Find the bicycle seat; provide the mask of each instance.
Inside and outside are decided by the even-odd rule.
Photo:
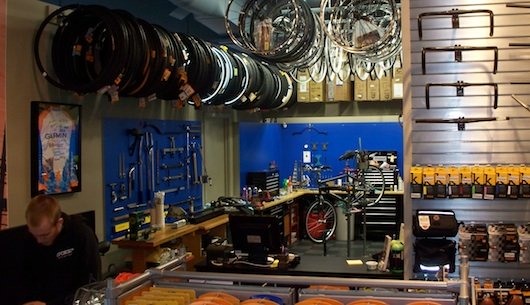
[[[359,152],[354,150],[349,150],[342,154],[339,158],[340,161],[351,159]]]

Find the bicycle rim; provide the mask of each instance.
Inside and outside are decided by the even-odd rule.
[[[324,239],[328,239],[334,234],[336,227],[336,212],[334,206],[329,202],[325,200],[317,200],[310,206],[307,212],[305,219],[305,227],[308,238],[314,242],[318,243],[322,243]]]
[[[365,181],[368,189],[366,193],[367,195],[365,205],[370,206],[377,204],[381,199],[384,193],[385,185],[385,181],[384,176],[381,170],[376,166],[370,165],[368,169],[364,171]]]

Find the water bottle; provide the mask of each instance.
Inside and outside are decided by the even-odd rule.
[[[399,240],[392,240],[391,244],[390,263],[390,268],[389,268],[392,273],[403,273],[404,267],[404,257],[403,259],[404,244]]]

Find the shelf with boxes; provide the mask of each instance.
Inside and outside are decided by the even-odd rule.
[[[530,199],[530,166],[526,165],[500,164],[496,165],[416,165],[411,167],[411,182],[410,187],[412,199],[460,198],[467,198],[488,200],[501,199]]]
[[[337,77],[319,82],[312,80],[307,72],[298,72],[297,95],[297,102],[321,102],[362,101],[382,101],[399,100],[403,98],[403,80],[401,68],[395,68],[391,76],[390,73],[384,75],[380,78],[372,79],[373,78],[361,79],[357,76],[346,77],[343,81]]]
[[[530,224],[517,225],[513,223],[495,223],[491,224],[479,223],[462,223],[459,227],[458,235],[459,239],[458,247],[460,255],[467,255],[470,261],[498,262],[507,263],[514,263],[518,262],[524,264],[530,264]]]
[[[411,197],[414,201],[415,209],[428,208],[432,206],[433,199],[437,201],[437,207],[453,211],[459,221],[458,232],[455,238],[457,245],[457,255],[466,255],[473,264],[472,268],[474,275],[479,275],[483,277],[498,273],[499,268],[505,269],[505,263],[511,263],[510,274],[517,276],[528,272],[530,268],[530,224],[527,211],[530,207],[529,194],[530,166],[526,164],[519,165],[507,164],[490,164],[486,165],[416,165],[411,168],[410,176],[411,180],[410,189]],[[444,200],[442,208],[439,204],[440,200]]]

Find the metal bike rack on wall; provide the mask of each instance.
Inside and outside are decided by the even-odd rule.
[[[497,109],[498,105],[498,85],[495,83],[470,83],[462,81],[458,81],[455,83],[427,83],[425,86],[425,103],[426,109],[430,109],[430,87],[435,87],[435,86],[439,87],[448,86],[456,87],[456,96],[464,96],[464,88],[472,86],[492,86],[494,89],[494,96],[493,109]]]
[[[494,30],[494,15],[492,11],[488,9],[461,10],[457,9],[453,9],[445,11],[430,12],[426,12],[419,14],[418,19],[418,34],[420,39],[424,38],[423,37],[422,26],[422,20],[426,17],[447,16],[451,16],[452,28],[460,28],[459,16],[464,14],[468,14],[483,13],[489,14],[490,25],[489,26],[490,29],[489,36],[493,36]]]
[[[468,46],[454,45],[456,46],[440,47],[423,47],[422,52],[422,73],[426,75],[426,56],[427,52],[444,52],[448,51],[450,52],[454,52],[454,60],[457,62],[462,62],[462,51],[490,50],[494,50],[494,58],[493,69],[492,73],[495,74],[497,73],[498,61],[498,47],[494,46]]]

